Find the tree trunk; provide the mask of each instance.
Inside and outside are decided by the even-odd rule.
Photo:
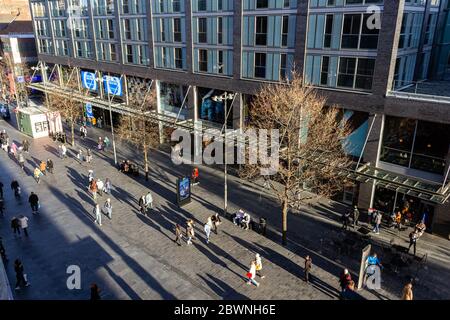
[[[283,246],[287,245],[287,220],[288,206],[288,202],[286,198],[283,200],[282,207],[282,244]]]
[[[149,169],[148,162],[148,150],[146,145],[144,145],[144,164],[145,176],[145,180],[148,181],[148,172],[149,174],[148,169]]]
[[[71,121],[71,142],[72,148],[75,144],[74,133],[74,122],[72,118]]]

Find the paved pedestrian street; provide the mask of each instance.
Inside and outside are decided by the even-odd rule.
[[[178,176],[191,173],[191,166],[174,166],[165,152],[156,149],[150,152],[151,168],[149,181],[145,181],[142,172],[139,178],[124,175],[115,168],[111,150],[99,153],[94,150],[92,164],[79,163],[75,156],[79,148],[68,147],[68,159],[58,159],[58,144],[49,138],[33,140],[28,138],[31,142],[30,153],[25,155],[26,172],[21,172],[19,165],[4,152],[0,151],[0,181],[4,183],[5,213],[0,220],[0,232],[10,261],[4,265],[13,289],[15,284],[14,259],[21,258],[31,286],[13,292],[15,299],[89,299],[89,284],[95,282],[100,286],[102,299],[339,299],[339,273],[347,266],[355,280],[359,269],[360,252],[353,255],[338,254],[332,243],[344,235],[340,230],[339,218],[342,205],[326,201],[301,210],[301,214],[289,216],[289,244],[284,247],[280,244],[279,230],[281,219],[279,207],[259,186],[241,182],[235,177],[229,177],[229,212],[242,208],[250,213],[253,219],[263,216],[267,218],[269,229],[267,238],[254,231],[239,228],[223,217],[218,234],[211,233],[211,242],[206,244],[203,226],[209,216],[217,212],[221,213],[223,205],[223,173],[217,169],[200,166],[200,184],[192,188],[193,201],[180,209],[176,204],[175,182]],[[358,294],[367,299],[399,299],[406,277],[412,274],[419,279],[414,294],[417,299],[450,299],[450,289],[445,284],[449,278],[450,254],[448,241],[426,234],[422,243],[418,242],[418,255],[429,254],[424,268],[397,274],[385,274],[381,290],[359,290]],[[94,170],[95,178],[112,179],[112,221],[103,214],[101,227],[94,222],[94,201],[88,190],[88,169]],[[180,248],[174,241],[174,225],[179,222],[184,232],[186,219],[194,219],[196,238],[189,247],[184,240]],[[257,279],[261,286],[247,285],[245,276],[256,253],[261,254],[265,279]],[[382,228],[381,234],[371,238],[374,246],[395,239],[396,243],[406,246],[407,233],[400,234]],[[14,235],[10,226],[11,217],[21,214],[29,218],[29,237]],[[54,174],[47,173],[38,185],[32,176],[32,171],[39,161],[49,158],[54,162]],[[79,266],[81,271],[81,289],[68,290],[66,282],[69,275],[65,272],[70,265]],[[154,209],[145,216],[139,212],[138,199],[149,190],[152,192]],[[118,159],[141,159],[134,147],[118,143]],[[313,258],[312,280],[309,285],[303,281],[304,257],[308,254]],[[19,145],[25,136],[1,119],[0,129],[6,129],[11,139]],[[103,136],[108,132],[89,128],[87,140],[75,143],[94,148],[99,133]],[[39,215],[32,215],[27,196],[33,191],[39,196],[41,206]],[[17,202],[9,186],[12,180],[17,178],[22,188],[22,200]],[[109,196],[104,194],[97,199],[101,207]]]

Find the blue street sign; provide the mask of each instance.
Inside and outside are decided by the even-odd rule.
[[[94,117],[92,109],[92,104],[88,103],[85,104],[86,113],[86,117],[91,118],[93,118]]]
[[[122,85],[121,80],[119,77],[109,76],[103,76],[103,80],[105,92],[111,94],[109,95],[122,96]]]
[[[97,84],[96,77],[94,72],[82,71],[81,70],[81,74],[82,86],[87,89],[95,91],[97,90]]]

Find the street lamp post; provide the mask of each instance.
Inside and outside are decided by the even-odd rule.
[[[224,131],[224,151],[225,149],[224,156],[224,208],[223,212],[225,217],[227,216],[227,200],[228,196],[227,181],[227,136],[226,131],[228,114],[227,105],[227,100],[232,100],[234,99],[234,95],[230,93],[225,92],[221,95],[212,97],[212,100],[217,102],[217,101],[221,102],[224,101],[224,124],[222,130],[223,133]]]

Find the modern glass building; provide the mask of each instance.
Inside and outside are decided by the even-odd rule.
[[[361,173],[369,179],[361,179],[356,188],[343,190],[338,200],[366,209],[373,207],[388,213],[407,207],[417,220],[426,212],[428,229],[437,233],[449,233],[450,204],[442,200],[450,193],[449,177],[450,153],[450,83],[443,81],[450,64],[448,55],[449,0],[191,0],[30,0],[39,59],[47,67],[74,65],[82,72],[91,72],[97,75],[111,75],[120,79],[125,92],[116,98],[125,104],[136,83],[156,83],[159,113],[178,118],[221,128],[225,119],[224,104],[211,98],[225,92],[237,93],[227,123],[228,127],[238,130],[244,128],[250,100],[264,82],[286,81],[294,67],[302,73],[305,80],[327,98],[328,103],[342,107],[344,117],[350,121],[353,130],[349,138],[348,154],[363,164]],[[99,85],[98,95],[102,98],[103,94]]]

